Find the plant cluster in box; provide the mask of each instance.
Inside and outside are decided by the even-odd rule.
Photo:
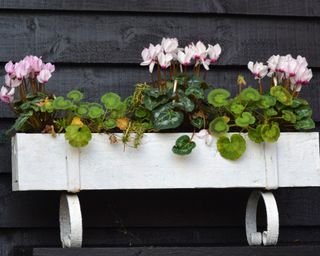
[[[172,148],[173,153],[180,155],[189,155],[197,145],[193,140],[194,136],[204,138],[207,144],[211,144],[213,136],[217,137],[217,148],[223,158],[235,160],[242,156],[246,149],[246,142],[242,133],[247,133],[249,138],[256,143],[273,143],[277,141],[281,131],[292,131],[313,129],[315,125],[312,119],[312,111],[307,101],[299,97],[300,89],[309,83],[312,73],[305,58],[300,56],[294,58],[290,55],[282,56],[277,55],[269,58],[266,65],[261,62],[249,62],[248,67],[257,81],[257,85],[248,86],[243,76],[239,75],[235,83],[238,93],[232,96],[228,90],[208,84],[205,80],[206,71],[219,59],[221,48],[219,44],[206,46],[199,40],[180,49],[177,38],[163,38],[161,44],[152,45],[142,50],[143,66],[148,66],[152,82],[137,84],[132,95],[124,99],[114,92],[106,92],[98,102],[87,102],[83,93],[77,90],[72,90],[65,96],[56,95],[47,89],[47,83],[56,68],[50,63],[43,63],[42,59],[35,56],[27,56],[16,64],[11,61],[6,64],[5,86],[1,88],[0,97],[2,101],[8,104],[17,117],[16,121],[8,133],[20,132],[39,133],[65,133],[65,137],[73,147],[85,147],[90,141],[93,133],[110,133],[110,143],[117,143],[120,139],[125,145],[129,144],[138,147],[144,134],[148,132],[175,131],[183,129],[194,131],[192,136],[184,135],[178,138]],[[116,132],[123,132],[121,139],[113,134]],[[236,132],[231,135],[227,132]]]

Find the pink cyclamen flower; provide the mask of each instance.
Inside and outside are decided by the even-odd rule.
[[[28,77],[30,65],[28,61],[22,60],[17,63],[15,63],[15,75],[17,79],[22,80],[20,79],[26,78]]]
[[[166,52],[164,53],[173,53],[177,50],[178,46],[178,39],[176,38],[163,38],[161,44],[162,49]]]
[[[16,78],[15,79],[11,78],[9,74],[8,74],[6,75],[5,76],[5,83],[7,87],[11,87],[12,88],[20,86],[20,85],[22,82],[23,81]]]
[[[32,77],[33,77],[39,74],[42,69],[44,65],[41,58],[38,58],[40,57],[29,55],[31,56],[26,56],[23,60],[29,64],[29,72],[30,72]]]
[[[43,67],[43,69],[45,69],[49,71],[51,73],[53,73],[55,70],[55,65],[54,65],[51,63],[46,63]]]
[[[305,68],[299,68],[294,78],[295,83],[298,84],[303,85],[307,85],[313,76],[312,71],[311,69]]]
[[[157,44],[155,47],[152,43],[151,45],[150,43],[149,48],[144,48],[144,49],[141,54],[143,61],[143,62],[139,64],[142,66],[148,66],[149,64],[149,72],[152,73],[154,68],[155,63],[157,62],[157,58],[158,54],[162,51],[162,49],[161,45]]]
[[[41,83],[47,83],[51,76],[51,72],[49,70],[45,69],[41,70],[37,77],[38,82]]]
[[[172,61],[173,57],[171,54],[165,54],[162,52],[160,52],[158,56],[158,62],[161,68],[164,69],[168,68],[171,64],[171,59]]]
[[[207,52],[209,56],[210,62],[211,63],[215,63],[218,59],[221,53],[221,48],[219,44],[217,44],[213,46],[209,44],[208,43],[208,47]]]
[[[292,56],[289,54],[285,56],[280,56],[276,67],[276,72],[283,73],[285,73],[288,69],[288,64],[291,59],[292,61]]]
[[[263,64],[262,62],[258,62],[254,63],[251,61],[247,64],[248,68],[252,73],[253,74],[255,79],[261,79],[267,75],[268,71],[268,66]]]
[[[186,46],[184,50],[185,51],[180,50],[179,49],[177,58],[180,64],[184,66],[189,66],[191,64],[191,60],[193,57],[194,53],[193,49],[187,46]]]
[[[3,85],[0,91],[0,100],[6,103],[11,103],[14,99],[14,94],[15,90],[14,88],[10,88],[10,89],[4,86]]]
[[[10,76],[14,75],[14,71],[15,71],[13,62],[11,61],[9,61],[9,62],[5,64],[5,70],[9,76]]]

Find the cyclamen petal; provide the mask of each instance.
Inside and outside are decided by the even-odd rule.
[[[166,53],[172,53],[176,51],[178,47],[178,39],[176,38],[163,38],[161,44],[161,46],[165,52]]]
[[[49,70],[43,69],[43,71],[42,69],[37,77],[38,82],[39,80],[39,83],[47,83],[51,76],[51,72]]]
[[[5,77],[5,83],[7,87],[11,87],[12,88],[20,86],[20,85],[22,82],[22,80],[16,79],[18,78],[12,79],[8,73]]]
[[[52,73],[55,71],[55,65],[54,65],[51,63],[46,63],[43,68],[44,69],[48,70],[51,74]]]
[[[209,56],[210,60],[211,63],[215,63],[218,59],[221,53],[221,48],[219,44],[217,44],[213,46],[209,44],[208,43],[208,48],[207,52]]]
[[[16,89],[12,88],[9,90],[7,87],[3,86],[2,87],[0,91],[0,100],[6,103],[11,103],[14,99],[14,94],[15,90]]]
[[[263,64],[262,62],[258,62],[254,63],[251,61],[250,61],[247,66],[249,70],[253,73],[255,79],[261,79],[267,75],[268,71],[268,66]]]
[[[8,74],[11,76],[13,73],[14,75],[14,65],[12,61],[9,61],[9,62],[5,64],[5,70],[7,73]]]

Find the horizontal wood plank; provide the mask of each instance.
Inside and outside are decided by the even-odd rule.
[[[194,227],[190,228],[130,228],[126,229],[122,228],[86,228],[84,234],[84,242],[83,247],[115,247],[150,246],[243,246],[247,246],[246,238],[242,228],[232,228],[228,227],[216,228],[205,228]],[[33,247],[61,247],[58,228],[33,228],[31,229],[19,228],[13,229],[0,229],[0,255],[31,256]],[[296,227],[292,228],[282,228],[280,238],[279,244],[284,245],[304,245],[313,244],[319,242],[320,231],[320,227]]]
[[[0,21],[2,25],[0,47],[0,61],[5,62],[11,59],[18,60],[28,54],[43,56],[45,60],[56,62],[79,63],[141,63],[141,50],[151,42],[156,43],[166,36],[180,38],[181,46],[200,39],[207,43],[220,43],[223,51],[219,65],[245,65],[251,60],[258,60],[263,61],[273,54],[289,54],[296,55],[300,54],[307,57],[311,66],[320,67],[320,49],[317,45],[320,40],[320,20],[269,18],[259,16],[252,18],[245,16],[229,17],[207,16],[203,15],[195,16],[178,16],[173,14],[157,15],[138,15],[130,14],[122,15],[115,13],[105,15],[96,13],[81,15],[74,13],[34,13],[23,14],[16,12],[10,13],[0,12]]]
[[[109,227],[121,228],[140,227],[241,227],[244,231],[245,208],[251,189],[224,189],[218,190],[202,189],[200,190],[182,190],[106,191],[92,191],[80,192],[80,202],[82,209],[84,228],[94,227],[98,228]],[[59,192],[11,192],[11,178],[7,175],[0,175],[0,228],[37,227],[58,227]],[[319,200],[320,188],[297,189],[280,189],[274,192],[278,203],[280,218],[280,227],[307,226],[320,226],[320,205]],[[258,220],[261,226],[265,224],[264,209],[260,207]],[[99,198],[99,202],[95,199]]]
[[[5,9],[38,10],[54,10],[59,11],[63,10],[74,11],[105,11],[128,12],[162,12],[191,13],[214,14],[244,14],[267,15],[296,16],[303,16],[310,17],[319,16],[320,8],[319,2],[315,0],[309,1],[272,0],[261,1],[253,2],[249,0],[227,0],[229,1],[219,0],[212,1],[210,0],[194,1],[190,0],[184,1],[183,4],[178,0],[162,0],[160,5],[157,0],[144,0],[136,1],[132,0],[128,1],[124,0],[113,1],[95,0],[97,1],[75,0],[60,0],[56,1],[44,0],[40,1],[36,0],[23,1],[19,0],[4,0],[0,2],[0,8]]]
[[[320,246],[312,245],[307,246],[283,246],[261,247],[204,247],[160,247],[156,248],[152,247],[120,248],[75,248],[69,249],[47,248],[36,248],[32,251],[34,256],[75,256],[73,255],[82,256],[102,256],[106,255],[111,256],[133,256],[137,255],[144,256],[165,256],[169,255],[182,256],[205,256],[209,255],[216,256],[248,256],[252,255],[267,256],[314,256],[320,254]]]
[[[151,81],[151,78],[146,67],[141,67],[137,65],[127,65],[123,66],[119,65],[81,65],[77,66],[57,65],[57,69],[52,78],[47,85],[47,89],[57,95],[66,95],[69,90],[78,89],[84,92],[88,101],[98,101],[103,94],[109,91],[113,91],[119,93],[123,98],[129,96],[134,90],[134,85],[141,82]],[[246,67],[215,67],[206,74],[206,81],[214,88],[220,87],[225,88],[231,91],[234,96],[237,92],[236,81],[238,74],[243,74],[249,85],[258,88],[257,82],[249,72]],[[320,91],[320,69],[317,68],[313,70],[314,76],[309,86],[302,88],[301,96],[309,101],[313,109],[313,117],[316,121],[320,121]],[[0,103],[0,117],[15,117],[10,110],[5,104]],[[267,79],[263,84],[268,89],[269,83]],[[1,80],[5,80],[2,76]]]

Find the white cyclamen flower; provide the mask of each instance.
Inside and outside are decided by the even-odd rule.
[[[162,52],[160,52],[158,56],[158,62],[161,68],[164,69],[168,68],[171,64],[171,59],[172,61],[173,57],[171,54],[165,54]]]
[[[258,62],[254,63],[251,61],[247,64],[248,68],[252,73],[253,74],[255,79],[261,79],[267,75],[268,71],[268,66],[263,64],[262,62]]]
[[[193,49],[187,46],[186,46],[184,50],[185,51],[179,50],[178,53],[177,58],[180,64],[184,66],[188,66],[192,63],[191,62],[192,57],[193,59],[194,53]]]
[[[15,90],[14,88],[10,88],[10,89],[4,86],[3,85],[0,91],[0,100],[6,103],[8,103],[12,102],[14,98],[14,94]]]
[[[219,44],[217,44],[213,46],[209,44],[208,43],[208,47],[207,52],[209,56],[210,62],[211,63],[215,63],[218,59],[221,53],[221,48]]]
[[[167,53],[172,53],[176,51],[178,47],[178,39],[176,38],[163,38],[161,44],[162,47],[166,54]]]
[[[161,45],[157,44],[155,47],[152,43],[151,45],[150,43],[149,48],[144,48],[144,49],[141,54],[143,61],[143,62],[139,64],[142,66],[148,66],[149,64],[149,72],[152,73],[155,63],[156,63],[158,54],[162,51],[162,49]]]

